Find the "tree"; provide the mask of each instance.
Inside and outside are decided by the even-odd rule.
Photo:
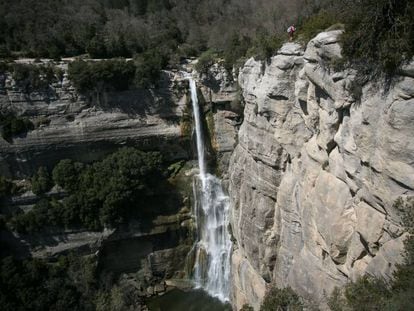
[[[11,195],[10,194],[12,190],[12,183],[7,179],[3,176],[0,176],[0,199],[9,195]]]
[[[414,25],[413,21],[414,11],[414,1],[406,0],[349,0],[344,3],[345,7],[344,12],[345,32],[342,39],[344,48],[343,51],[346,58],[353,66],[367,74],[374,75],[383,72],[392,76],[402,63],[406,61],[410,61],[414,53]]]
[[[65,159],[60,161],[54,168],[52,173],[53,179],[56,184],[69,191],[74,191],[78,186],[79,176],[84,166],[80,163],[76,163],[69,159]]]
[[[37,195],[43,194],[48,191],[52,188],[53,184],[52,180],[46,168],[44,167],[40,167],[37,172],[32,178],[31,180],[33,193]]]
[[[166,58],[160,53],[154,49],[148,51],[141,54],[136,55],[134,60],[136,68],[134,81],[135,85],[142,88],[146,88],[155,86],[158,81],[160,76],[161,70],[167,63]]]
[[[298,295],[289,287],[281,289],[274,287],[267,293],[261,306],[260,311],[273,311],[277,310],[290,311],[303,311],[303,305]]]

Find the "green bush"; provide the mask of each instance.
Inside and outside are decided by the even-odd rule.
[[[345,296],[347,301],[347,305],[353,310],[369,311],[374,310],[381,310],[390,296],[390,293],[385,283],[379,280],[367,277],[362,277],[355,282],[346,287],[345,292]]]
[[[27,233],[40,232],[48,228],[54,227],[58,227],[63,225],[61,214],[63,209],[61,203],[55,200],[48,201],[45,197],[35,204],[32,210],[28,211],[27,213],[23,213],[16,215],[11,219],[10,223],[13,230],[22,233]]]
[[[167,65],[167,57],[163,55],[157,50],[150,50],[141,54],[137,54],[134,59],[136,68],[135,73],[134,82],[136,86],[142,88],[146,88],[155,86],[159,79],[162,68]]]
[[[268,60],[271,56],[275,55],[277,51],[282,45],[284,40],[283,40],[282,36],[278,35],[268,34],[262,33],[257,36],[253,42],[253,44],[246,53],[248,57],[253,57],[257,60]]]
[[[46,310],[94,310],[94,301],[96,290],[96,268],[93,259],[77,257],[73,255],[67,256],[60,256],[57,263],[52,264],[48,263],[44,260],[38,259],[27,259],[22,262],[11,257],[2,258],[0,262],[0,299],[3,311],[28,310],[33,310],[37,311]]]
[[[198,72],[203,73],[207,73],[208,70],[214,63],[216,61],[217,55],[213,50],[208,50],[204,52],[199,56],[198,61],[195,66],[195,68]]]
[[[281,289],[274,287],[267,293],[259,310],[264,311],[285,310],[294,311],[299,311],[303,310],[303,305],[298,295],[289,287]]]
[[[13,184],[7,179],[3,176],[0,176],[0,199],[9,195],[10,195],[13,187]]]
[[[40,167],[37,172],[32,178],[31,180],[33,193],[37,195],[43,194],[50,190],[52,188],[53,184],[52,180],[46,168],[44,167]]]
[[[94,36],[88,44],[87,42],[86,50],[90,57],[93,58],[105,58],[107,55],[107,53],[103,37],[99,35]]]
[[[12,114],[0,114],[1,135],[7,141],[11,142],[13,137],[19,135],[24,134],[34,129],[34,125],[29,119],[25,118],[21,118],[16,116]]]
[[[74,191],[78,188],[79,176],[82,171],[84,166],[80,163],[76,163],[69,159],[64,159],[59,162],[54,168],[52,172],[53,181],[55,183],[68,191]]]
[[[9,71],[9,65],[8,63],[4,61],[0,61],[0,73],[3,74],[8,71]]]
[[[12,77],[15,81],[18,87],[22,88],[25,92],[29,92],[42,90],[46,89],[53,83],[58,81],[53,66],[36,65],[28,64],[24,64],[14,63],[9,66],[12,74]]]
[[[245,56],[248,49],[251,44],[250,38],[246,37],[239,38],[239,35],[234,34],[228,41],[223,53],[224,59],[224,65],[228,72],[232,72],[233,66],[237,64],[240,59]]]
[[[240,310],[238,311],[254,311],[254,308],[247,304],[244,304]]]
[[[154,195],[156,191],[160,191],[165,179],[161,156],[157,153],[151,152],[145,153],[132,148],[124,148],[100,161],[88,166],[68,160],[63,160],[56,165],[52,173],[54,182],[65,189],[68,193],[61,203],[57,201],[42,200],[28,213],[17,215],[11,221],[12,227],[19,232],[29,232],[40,231],[48,227],[81,227],[93,230],[100,230],[106,227],[115,227],[124,222],[130,217],[134,217],[143,212],[139,207],[145,208],[145,197]],[[46,174],[43,169],[40,169],[35,180],[40,184]]]
[[[316,36],[319,33],[325,30],[331,26],[337,23],[337,17],[331,12],[325,10],[321,10],[320,12],[307,18],[302,24],[298,26],[298,30],[297,32],[300,39],[306,43]]]
[[[81,92],[97,91],[98,92],[108,90],[122,91],[128,89],[131,85],[133,81],[136,68],[132,61],[127,61],[124,59],[111,59],[113,60],[108,60],[93,62],[87,62],[80,59],[69,64],[68,70],[69,78],[77,89]]]
[[[413,1],[407,0],[352,0],[347,3],[347,10],[344,11],[345,32],[342,37],[343,45],[343,53],[346,58],[353,66],[364,74],[374,76],[384,72],[389,76],[393,76],[403,62],[411,60],[414,54],[414,24],[413,20],[414,12],[414,5]]]

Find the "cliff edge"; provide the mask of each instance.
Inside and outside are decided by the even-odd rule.
[[[340,286],[367,273],[387,279],[391,277],[396,263],[400,262],[405,235],[399,223],[399,215],[393,204],[398,197],[414,195],[414,63],[405,66],[388,91],[379,84],[371,82],[361,87],[355,80],[356,72],[350,69],[335,71],[335,64],[341,57],[341,49],[338,42],[341,30],[322,32],[309,42],[305,51],[296,43],[286,43],[267,65],[252,58],[246,62],[239,75],[239,81],[245,102],[244,117],[238,136],[238,143],[231,157],[229,167],[231,207],[231,224],[236,242],[232,259],[233,269],[233,301],[238,309],[246,302],[258,309],[268,287],[275,284],[279,287],[291,286],[297,293],[322,305],[335,286]]]

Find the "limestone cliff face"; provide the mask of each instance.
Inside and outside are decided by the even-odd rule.
[[[133,90],[118,92],[79,94],[74,88],[66,73],[62,81],[49,86],[48,90],[28,94],[19,89],[10,76],[2,77],[0,85],[0,111],[5,112],[12,112],[17,115],[27,117],[35,124],[39,124],[38,128],[19,137],[14,137],[12,144],[0,138],[0,170],[3,175],[20,177],[31,174],[41,165],[50,167],[63,158],[70,158],[84,162],[94,161],[124,145],[129,145],[145,150],[160,150],[168,159],[187,159],[190,155],[188,139],[182,135],[180,121],[186,104],[187,84],[180,74],[164,71],[156,90]],[[57,65],[66,72],[68,64],[63,62]]]
[[[227,173],[230,157],[233,151],[237,141],[237,134],[242,118],[242,107],[240,90],[238,85],[237,76],[228,72],[221,63],[217,63],[210,67],[207,73],[197,74],[198,85],[202,94],[202,98],[205,104],[204,106],[207,126],[209,127],[208,132],[210,136],[211,144],[215,152],[217,168],[222,178],[227,182]]]
[[[239,81],[245,101],[244,120],[238,135],[238,143],[231,157],[229,169],[230,182],[229,189],[232,206],[231,222],[236,243],[233,258],[233,302],[239,309],[246,301],[257,309],[269,285],[290,286],[301,295],[315,300],[323,305],[325,293],[329,294],[335,286],[340,286],[366,273],[389,278],[396,262],[400,262],[404,236],[393,203],[398,196],[414,196],[414,64],[406,66],[388,93],[372,82],[364,86],[360,95],[356,94],[355,71],[335,72],[330,64],[340,56],[339,31],[320,33],[309,43],[305,51],[295,43],[285,44],[267,65],[252,59],[247,61],[239,76]]]

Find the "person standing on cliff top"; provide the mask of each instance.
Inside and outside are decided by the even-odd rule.
[[[294,34],[296,30],[295,26],[293,23],[290,27],[289,26],[287,30],[289,37],[289,41],[292,41],[293,40]]]

